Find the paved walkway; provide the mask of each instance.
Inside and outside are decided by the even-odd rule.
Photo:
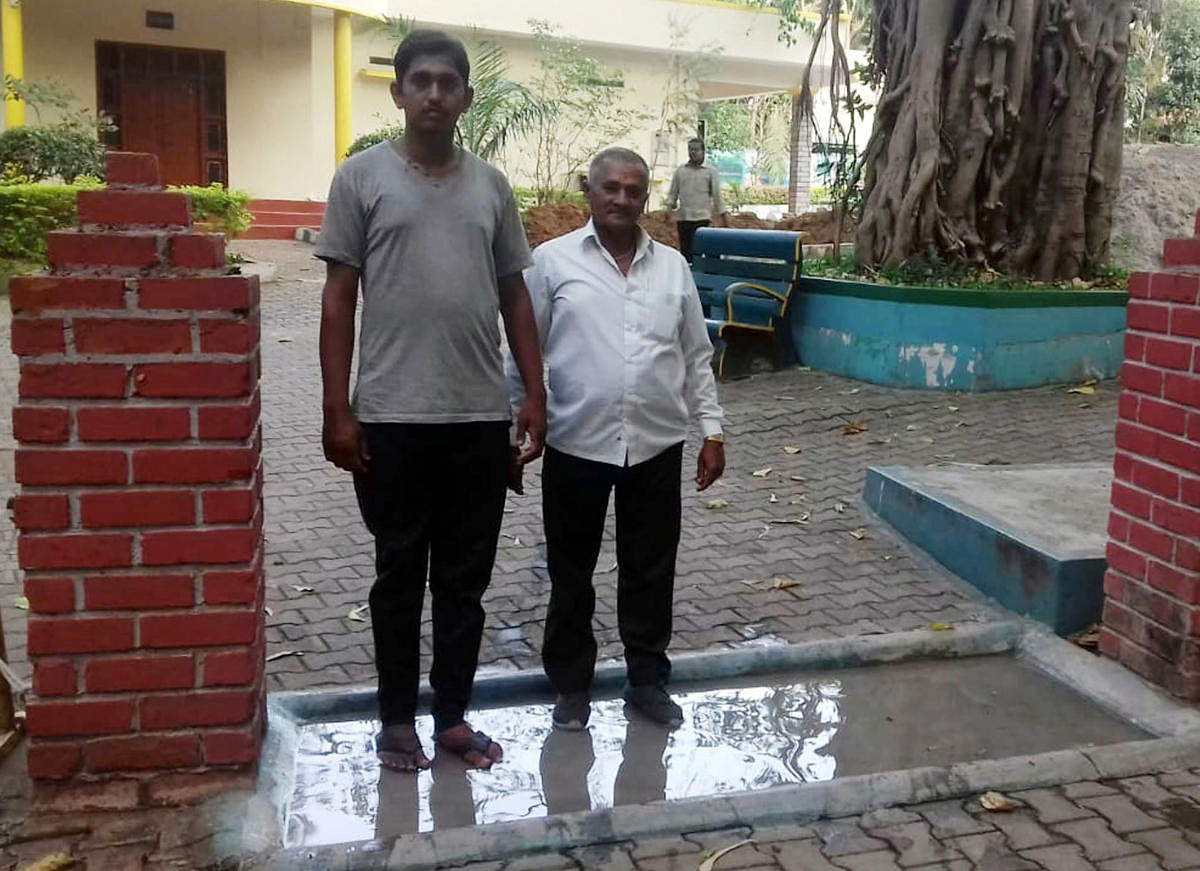
[[[722,482],[703,495],[684,482],[684,530],[678,569],[673,647],[677,652],[735,645],[767,637],[791,642],[988,619],[995,613],[912,560],[886,533],[866,533],[858,499],[868,464],[988,463],[1105,460],[1111,456],[1116,389],[1104,384],[1093,398],[1068,394],[1061,388],[975,396],[893,390],[796,370],[723,384],[720,393],[729,421],[728,469]],[[267,286],[264,296],[264,403],[269,595],[268,639],[272,652],[303,652],[270,663],[271,689],[332,686],[373,681],[369,624],[348,619],[349,611],[365,603],[373,572],[371,540],[361,525],[348,477],[324,463],[319,442],[319,376],[316,350],[322,265],[308,258],[312,249],[289,242],[251,249],[282,265],[282,281]],[[518,668],[536,667],[548,589],[540,514],[539,469],[529,471],[526,497],[510,497],[494,578],[486,600],[489,618],[480,662]],[[611,521],[596,575],[598,636],[602,656],[620,655],[615,616],[616,578]],[[869,430],[853,437],[841,434],[846,423],[864,423]],[[777,576],[801,582],[785,590],[770,589]],[[729,502],[726,508],[706,508],[714,498]],[[694,463],[694,444],[685,457],[685,469]]]
[[[928,625],[992,619],[997,613],[941,573],[917,563],[888,532],[868,530],[858,503],[866,467],[880,464],[1007,463],[1107,460],[1111,455],[1117,388],[1105,383],[1094,396],[1071,395],[1061,388],[978,395],[888,389],[809,372],[787,371],[720,385],[730,439],[726,477],[703,495],[684,481],[684,530],[678,567],[673,650],[700,650],[771,639],[789,642],[906,630]],[[320,446],[320,402],[317,338],[323,265],[311,258],[311,246],[286,242],[237,244],[248,255],[280,264],[280,280],[263,286],[263,379],[269,654],[291,653],[268,664],[270,690],[369,684],[374,678],[369,621],[351,619],[349,612],[365,604],[373,574],[372,543],[360,520],[348,476],[325,463]],[[489,615],[480,663],[512,668],[536,667],[548,590],[540,512],[539,467],[528,470],[525,497],[510,497],[493,582],[485,600]],[[10,658],[24,673],[24,614],[12,606],[20,594],[11,524],[3,524],[0,600]],[[597,626],[601,657],[619,656],[611,517],[597,572]],[[11,403],[15,387],[15,358],[4,356],[0,372],[1,399]],[[11,451],[11,427],[7,415],[0,419],[0,450]],[[11,463],[5,461],[0,485],[11,492]],[[844,425],[866,424],[862,434],[843,435]],[[773,589],[775,578],[799,581],[799,585]],[[694,463],[695,445],[689,445],[684,471]],[[0,329],[0,342],[7,344],[7,322]]]
[[[937,802],[874,812],[863,816],[794,825],[687,833],[671,838],[607,845],[500,862],[461,865],[462,871],[551,871],[564,868],[591,871],[695,871],[709,852],[752,838],[753,843],[738,848],[715,862],[715,869],[775,869],[785,871],[895,871],[899,869],[1008,871],[1018,869],[1045,869],[1049,871],[1148,871],[1200,868],[1200,773],[1199,769],[1105,782],[1093,781],[1011,794],[1018,806],[1009,812],[988,812],[975,799]]]
[[[1000,463],[1108,460],[1117,391],[1105,384],[1091,398],[1068,394],[1062,388],[970,396],[890,390],[795,370],[721,385],[730,438],[727,478],[710,493],[698,497],[685,483],[685,531],[679,566],[674,650],[703,649],[771,639],[793,641],[905,630],[936,622],[957,623],[993,619],[999,613],[938,570],[918,561],[889,533],[868,526],[857,502],[865,470],[871,464]],[[513,871],[566,868],[657,871],[696,870],[707,850],[754,838],[716,863],[716,868],[813,869],[1101,868],[1111,871],[1200,868],[1200,769],[1110,782],[1089,782],[1013,794],[1021,806],[1007,814],[984,811],[976,799],[921,805],[810,825],[688,833],[670,839],[621,844],[470,866],[475,871]],[[264,385],[270,653],[298,652],[270,663],[271,689],[347,685],[373,679],[368,622],[349,619],[350,610],[364,604],[371,581],[371,544],[358,518],[349,481],[321,459],[316,348],[321,270],[305,246],[289,243],[242,243],[242,251],[282,265],[282,281],[264,287]],[[153,812],[40,821],[26,819],[26,783],[14,757],[0,771],[0,871],[9,871],[56,850],[89,857],[88,867],[206,867],[214,831],[193,814]],[[516,668],[535,667],[547,590],[535,468],[526,497],[510,499],[503,544],[488,601],[489,621],[481,661]],[[0,603],[12,660],[24,672],[24,614],[11,606],[18,593],[11,526],[0,528]],[[616,655],[615,578],[610,534],[597,573],[601,654]],[[12,402],[16,365],[8,356],[0,371],[0,392]],[[0,418],[0,450],[11,452],[9,423]],[[11,493],[11,462],[4,462],[0,486]],[[781,576],[800,583],[775,590],[770,582]],[[858,435],[842,434],[850,422],[868,427]]]

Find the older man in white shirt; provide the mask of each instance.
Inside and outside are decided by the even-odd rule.
[[[626,702],[657,723],[673,727],[682,723],[682,712],[667,693],[675,565],[681,529],[681,465],[683,445],[693,423],[702,437],[695,479],[698,491],[708,488],[724,471],[722,416],[711,366],[712,349],[689,266],[676,250],[653,241],[637,223],[648,198],[649,172],[645,161],[633,151],[611,147],[597,155],[590,167],[587,195],[592,217],[587,226],[538,246],[526,275],[548,372],[547,447],[543,468],[543,511],[551,589],[542,654],[544,667],[557,693],[553,725],[571,731],[586,728],[597,648],[592,626],[595,598],[593,583],[610,493],[615,490],[618,573],[618,621],[627,667]],[[524,392],[515,362],[509,357],[509,381],[513,404],[520,403]]]

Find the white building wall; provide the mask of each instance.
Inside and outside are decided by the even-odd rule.
[[[310,9],[292,4],[238,0],[173,0],[167,5],[176,18],[174,31],[146,28],[144,0],[95,0],[82,15],[79,0],[39,0],[24,4],[25,72],[27,79],[59,79],[74,93],[82,108],[96,109],[96,65],[94,45],[97,40],[218,50],[226,52],[227,122],[230,183],[262,196],[307,196],[325,186],[313,183],[314,161],[312,138],[307,134],[313,112]]]
[[[447,28],[461,37],[486,36],[506,48],[512,78],[529,83],[537,73],[538,56],[527,25],[530,18],[544,18],[568,36],[582,39],[586,53],[623,73],[622,108],[648,115],[621,143],[651,159],[668,74],[666,53],[672,28],[684,30],[684,48],[718,49],[715,67],[703,84],[702,96],[791,90],[808,53],[804,46],[786,47],[777,40],[778,17],[709,0],[609,0],[602,4],[537,0],[324,0],[172,0],[164,7],[175,14],[174,31],[145,28],[144,0],[89,0],[87,14],[80,14],[80,0],[38,0],[24,4],[27,78],[59,78],[75,93],[82,107],[96,109],[95,40],[103,40],[220,50],[226,52],[228,149],[231,184],[258,197],[324,199],[335,166],[333,119],[333,13],[328,6],[414,17],[421,25]],[[371,19],[355,17],[352,129],[356,137],[400,117],[388,93],[388,68],[370,65],[370,56],[389,56],[395,45]],[[500,162],[516,184],[531,184],[532,156],[526,143],[514,142]],[[685,135],[680,136],[659,168],[656,188],[660,196],[675,166],[686,158]],[[365,75],[372,68],[384,78]]]

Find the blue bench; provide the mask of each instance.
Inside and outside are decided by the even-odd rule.
[[[802,235],[796,232],[713,228],[704,227],[696,231],[692,270],[714,349],[713,364],[718,376],[724,375],[728,335],[740,331],[765,335],[773,341],[775,366],[781,367],[795,363],[797,358],[787,318],[789,307],[802,271]]]

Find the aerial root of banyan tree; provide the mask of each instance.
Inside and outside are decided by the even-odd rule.
[[[895,265],[933,246],[948,259],[1049,281],[1073,278],[1106,263],[1114,202],[1121,170],[1124,78],[1133,0],[876,0],[871,60],[883,75],[883,93],[877,105],[874,129],[862,160],[864,207],[856,241],[860,261],[871,267]]]

